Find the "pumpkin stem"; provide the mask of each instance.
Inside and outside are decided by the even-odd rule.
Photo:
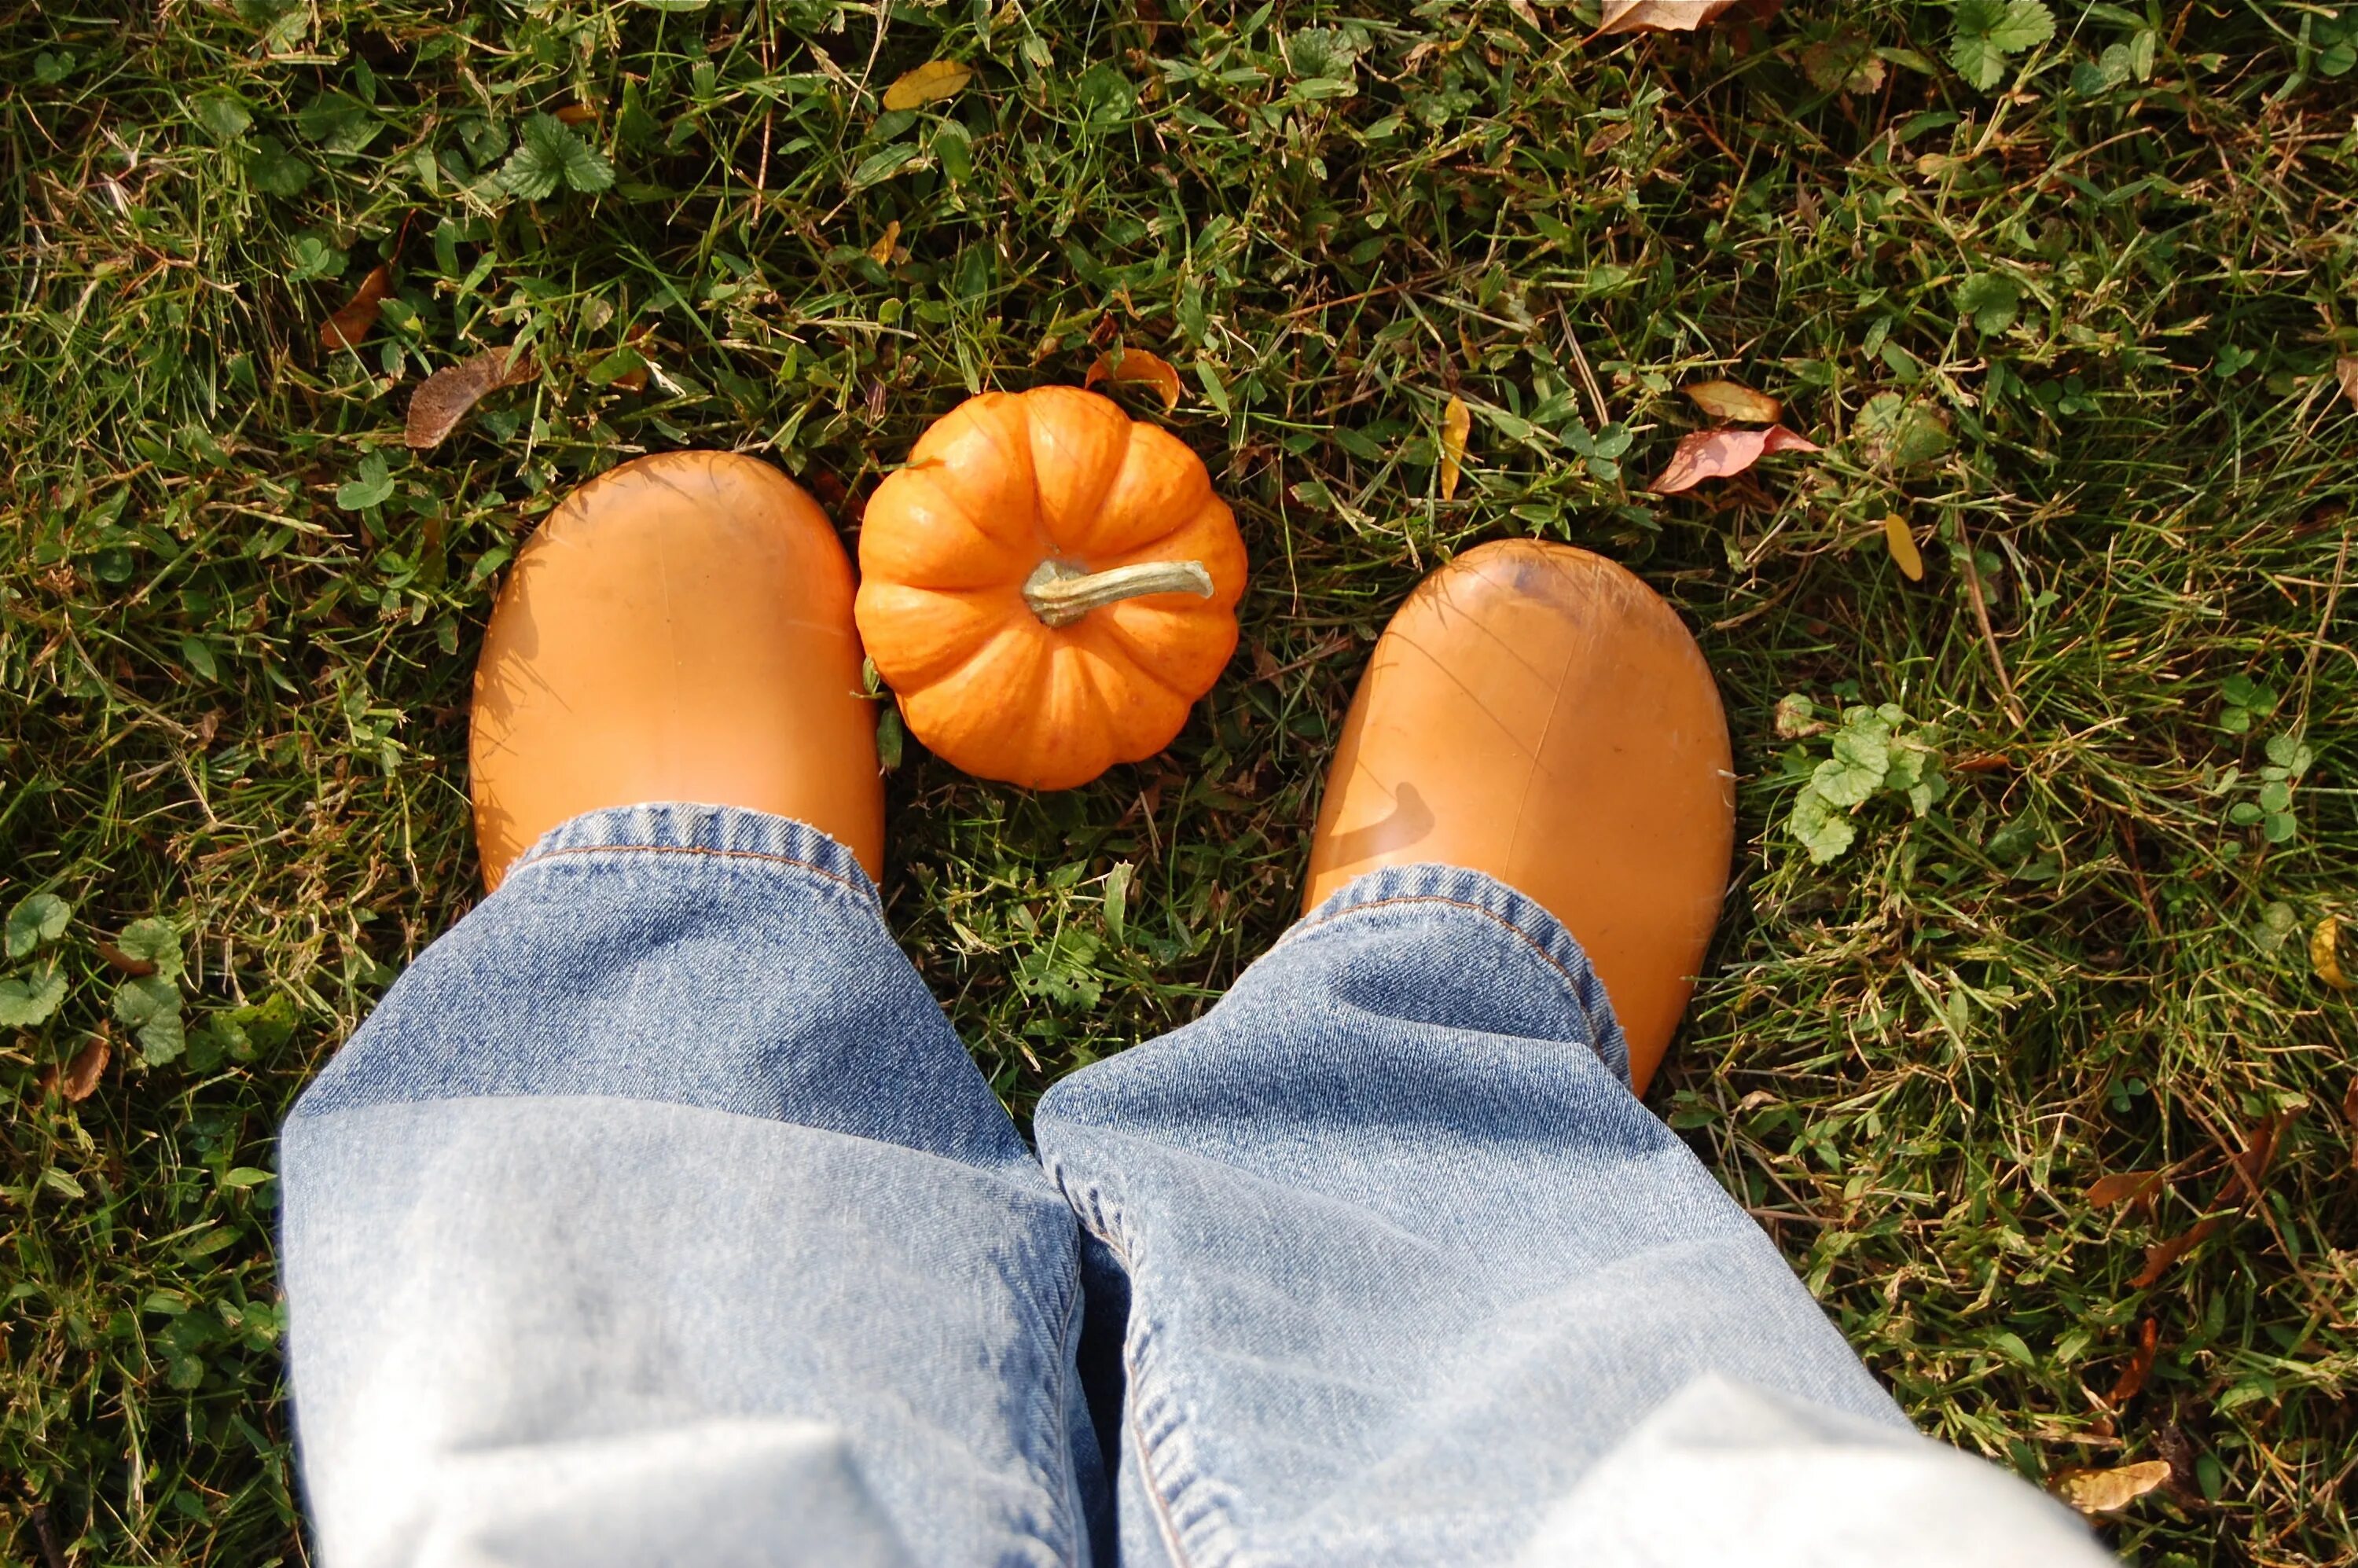
[[[1136,597],[1170,593],[1187,593],[1209,599],[1215,590],[1210,574],[1201,561],[1147,562],[1087,574],[1057,561],[1044,561],[1025,582],[1022,590],[1025,601],[1044,623],[1057,628],[1078,621],[1095,609]]]

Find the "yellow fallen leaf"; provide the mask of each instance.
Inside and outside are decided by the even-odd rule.
[[[1647,31],[1694,30],[1707,24],[1733,7],[1737,0],[1606,0],[1595,36]]]
[[[1884,533],[1889,553],[1902,573],[1911,581],[1921,581],[1925,574],[1923,559],[1907,522],[1899,514],[1892,513],[1884,519]]]
[[[2347,991],[2353,989],[2352,981],[2346,978],[2338,962],[2338,916],[2328,914],[2320,919],[2313,929],[2309,945],[2309,954],[2313,968],[2320,979],[2332,989]]]
[[[956,96],[972,78],[970,68],[954,61],[936,59],[914,68],[893,81],[882,95],[882,106],[888,111],[907,110]]]
[[[1085,374],[1085,386],[1096,386],[1100,381],[1148,384],[1162,394],[1167,412],[1174,408],[1181,396],[1181,382],[1176,369],[1156,355],[1140,349],[1116,349],[1096,361]]]
[[[1691,384],[1683,390],[1706,413],[1715,418],[1774,425],[1781,416],[1782,409],[1780,402],[1733,381],[1716,380]]]
[[[1461,397],[1453,395],[1445,405],[1442,419],[1441,448],[1442,452],[1438,486],[1442,500],[1453,499],[1461,480],[1463,461],[1470,434],[1470,411]]]
[[[2345,397],[2353,407],[2358,407],[2358,356],[2345,356],[2337,359],[2335,368],[2339,384]]]
[[[2167,1460],[2154,1460],[2112,1469],[2071,1469],[2060,1472],[2050,1482],[2050,1489],[2072,1508],[2086,1515],[2111,1513],[2125,1509],[2137,1498],[2156,1489],[2169,1478],[2172,1467]]]
[[[888,222],[882,236],[869,250],[868,254],[881,265],[889,265],[893,259],[902,227],[896,219]]]

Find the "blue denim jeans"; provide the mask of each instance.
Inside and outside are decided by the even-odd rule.
[[[1890,1498],[1918,1561],[2079,1560],[2086,1533],[2028,1487],[1917,1438],[1758,1228],[1630,1091],[1613,1011],[1576,944],[1541,908],[1478,872],[1422,865],[1367,876],[1300,923],[1197,1022],[1067,1077],[1041,1102],[1028,1149],[883,925],[875,892],[847,849],[803,824],[731,808],[656,805],[587,815],[546,836],[492,896],[425,954],[300,1100],[283,1134],[284,1261],[301,1462],[321,1560],[331,1568],[409,1564],[1213,1564],[1764,1561],[1784,1530],[1803,1562],[1883,1561],[1893,1544],[1858,1525]],[[1978,1540],[1999,1555],[1940,1556]]]

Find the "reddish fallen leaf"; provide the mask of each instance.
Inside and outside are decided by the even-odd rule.
[[[1167,412],[1175,407],[1181,395],[1181,382],[1176,369],[1157,356],[1139,349],[1119,349],[1099,356],[1085,374],[1085,386],[1095,386],[1101,381],[1116,384],[1138,384],[1151,386],[1162,394]]]
[[[103,1033],[92,1035],[67,1065],[58,1082],[59,1092],[67,1103],[80,1103],[94,1093],[111,1056],[111,1047]]]
[[[2059,1472],[2050,1482],[2050,1491],[2083,1515],[2114,1513],[2127,1507],[2132,1501],[2161,1486],[2172,1475],[2172,1466],[2168,1460],[2154,1460],[2112,1469],[2072,1468]]]
[[[2125,1364],[2117,1380],[2106,1401],[2110,1408],[2117,1412],[2142,1390],[2155,1362],[2158,1346],[2158,1321],[2148,1316],[2140,1325],[2138,1346]]]
[[[526,351],[495,349],[433,373],[413,395],[406,419],[406,444],[413,449],[425,450],[439,445],[459,425],[480,399],[492,391],[530,380],[539,373],[537,364]]]
[[[350,298],[322,323],[318,332],[320,343],[325,349],[357,348],[377,323],[383,300],[389,293],[389,266],[380,264],[366,275]]]
[[[1950,771],[1978,773],[2009,770],[2015,765],[2011,757],[2004,752],[1987,752],[1974,754],[1949,764]]]
[[[1714,380],[1688,385],[1683,391],[1710,416],[1727,420],[1772,424],[1781,417],[1782,405],[1776,399],[1729,380]]]
[[[2144,1289],[2158,1281],[2181,1257],[2213,1233],[2220,1224],[2216,1217],[2205,1218],[2180,1236],[2147,1248],[2145,1264],[2130,1281],[2131,1288]]]
[[[1642,31],[1675,31],[1698,29],[1736,6],[1738,0],[1606,0],[1595,37]]]
[[[2085,1193],[2086,1201],[2093,1207],[2103,1208],[2147,1200],[2159,1190],[2165,1173],[2159,1169],[2105,1174],[2090,1184]]]
[[[111,942],[102,939],[97,944],[98,954],[110,966],[124,975],[136,978],[155,975],[157,971],[157,964],[147,959],[128,954]]]
[[[2358,1077],[2354,1077],[2345,1093],[2342,1108],[2345,1122],[2354,1130],[2358,1130]]]
[[[1764,456],[1785,451],[1818,452],[1823,449],[1779,425],[1762,430],[1722,429],[1693,433],[1682,438],[1666,468],[1649,488],[1656,494],[1682,493],[1705,479],[1730,477],[1746,471]]]

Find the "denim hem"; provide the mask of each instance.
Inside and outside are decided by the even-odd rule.
[[[546,831],[511,868],[508,880],[554,858],[612,851],[688,854],[726,859],[771,861],[800,869],[842,883],[881,910],[877,891],[851,850],[817,827],[797,820],[744,807],[691,803],[647,803],[594,810],[572,818]]]
[[[1356,878],[1308,913],[1279,939],[1280,947],[1330,924],[1370,910],[1425,906],[1444,919],[1470,915],[1504,925],[1527,944],[1569,987],[1572,1000],[1585,1020],[1594,1052],[1627,1083],[1630,1075],[1627,1044],[1602,980],[1570,931],[1540,903],[1487,873],[1464,867],[1431,862],[1385,867]]]

